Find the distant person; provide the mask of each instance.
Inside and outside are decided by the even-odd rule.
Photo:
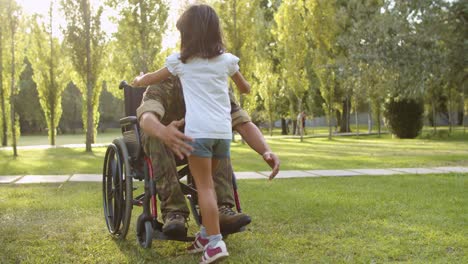
[[[306,115],[304,111],[301,111],[297,116],[297,124],[296,135],[304,135],[305,133],[305,127]]]
[[[301,126],[303,134],[306,135],[307,133],[305,127],[306,129],[306,117],[307,117],[304,111],[302,111],[301,114],[301,122],[302,128]]]

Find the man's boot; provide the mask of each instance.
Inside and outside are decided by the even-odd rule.
[[[175,213],[171,212],[166,215],[166,216],[164,220],[164,224],[162,230],[165,235],[171,237],[183,237],[187,236],[186,219],[186,217],[179,213]]]
[[[243,213],[238,213],[234,211],[231,207],[223,205],[219,207],[219,217],[221,233],[225,234],[229,234],[239,232],[241,228],[247,225],[251,222],[251,217]]]

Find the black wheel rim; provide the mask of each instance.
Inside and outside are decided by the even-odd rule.
[[[105,158],[103,176],[103,202],[104,212],[107,228],[112,235],[118,236],[121,225],[123,202],[123,195],[122,172],[122,165],[120,156],[117,147],[112,144],[108,147]]]

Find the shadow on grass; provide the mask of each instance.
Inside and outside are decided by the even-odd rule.
[[[85,152],[85,150],[80,148],[54,148],[52,149],[20,150],[16,158],[7,151],[0,151],[0,175],[22,175],[33,174],[50,175],[80,173],[101,173],[103,161],[104,160],[105,148],[94,148],[92,152]]]

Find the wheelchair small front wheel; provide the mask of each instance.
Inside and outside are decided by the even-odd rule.
[[[146,248],[150,248],[152,243],[153,235],[153,226],[151,222],[152,221],[145,221],[144,223],[140,224],[139,223],[139,227],[137,231],[137,240],[141,247]]]

